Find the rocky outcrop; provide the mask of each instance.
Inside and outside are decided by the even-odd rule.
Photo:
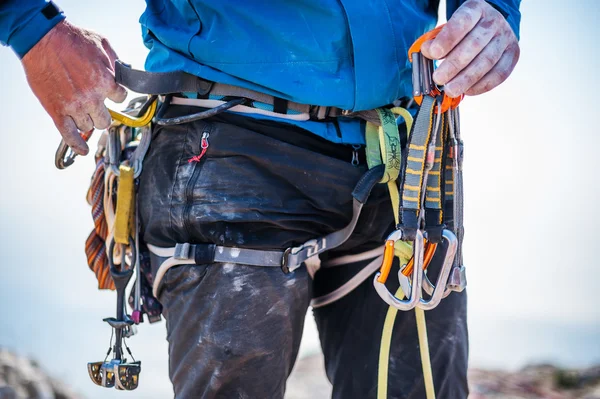
[[[36,362],[17,355],[5,349],[0,348],[0,399],[78,399],[81,397],[74,393],[63,383],[49,376]]]

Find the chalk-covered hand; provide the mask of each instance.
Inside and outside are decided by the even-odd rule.
[[[74,26],[63,20],[49,32],[23,57],[22,62],[30,87],[54,122],[65,141],[75,152],[82,155],[88,152],[87,144],[80,136],[79,131],[88,131],[95,127],[99,129],[106,129],[111,123],[110,115],[104,104],[106,98],[116,102],[123,102],[127,95],[126,90],[115,82],[114,67],[117,56],[106,39],[96,33]]]
[[[473,95],[481,94],[491,90],[506,80],[513,70],[519,58],[520,51],[518,41],[513,31],[503,15],[486,2],[482,0],[468,0],[453,15],[446,25],[434,39],[424,43],[421,50],[424,56],[431,59],[444,60],[432,76],[437,85],[444,85],[446,93],[452,97],[457,97],[462,94]]]

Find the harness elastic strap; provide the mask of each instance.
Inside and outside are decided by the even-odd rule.
[[[383,259],[383,255],[380,255],[372,261],[359,272],[354,275],[350,280],[340,287],[326,295],[312,299],[309,305],[313,308],[319,308],[330,304],[342,298],[347,295],[359,286],[375,272],[378,270]]]
[[[356,226],[364,204],[369,196],[371,191],[380,179],[384,170],[383,165],[369,170],[359,181],[353,192],[353,215],[351,221],[342,229],[331,233],[324,237],[308,241],[301,246],[292,248],[286,251],[284,262],[284,266],[288,268],[292,271],[308,259],[319,254],[342,245],[352,234]]]

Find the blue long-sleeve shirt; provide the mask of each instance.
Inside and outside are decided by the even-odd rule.
[[[408,47],[422,34],[436,25],[438,0],[227,0],[213,1],[147,0],[147,8],[140,19],[145,44],[150,49],[145,68],[154,72],[180,70],[211,80],[248,88],[300,103],[335,107],[356,111],[376,108],[411,95],[411,71],[407,56]],[[62,18],[62,14],[48,14],[46,0],[0,0],[0,42],[10,46],[21,57]],[[314,122],[294,122],[331,141],[355,144],[363,143],[363,134],[359,123],[341,118],[339,128],[330,123]],[[520,21],[519,0],[490,0],[504,15],[517,35]],[[449,16],[466,0],[447,0],[447,11]]]

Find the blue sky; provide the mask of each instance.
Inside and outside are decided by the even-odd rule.
[[[600,224],[598,179],[597,175],[600,141],[596,90],[600,90],[597,68],[600,7],[596,1],[525,0],[522,6],[521,61],[512,77],[493,93],[466,99],[461,107],[465,146],[466,224],[465,260],[468,267],[472,364],[493,367],[519,367],[530,362],[549,360],[575,366],[600,361],[600,309],[597,298],[600,275],[596,250],[596,232]],[[76,388],[90,397],[112,397],[113,393],[97,389],[88,381],[84,362],[103,359],[110,333],[100,319],[113,313],[114,294],[97,291],[94,276],[87,268],[82,246],[92,225],[89,208],[85,202],[85,192],[94,166],[91,158],[79,159],[74,167],[60,172],[53,167],[54,152],[60,139],[52,123],[29,90],[18,60],[8,49],[0,48],[0,86],[3,91],[0,101],[0,159],[2,195],[0,199],[0,344],[37,357],[53,374],[71,380]],[[106,34],[121,58],[141,69],[145,54],[137,19],[144,7],[144,1],[88,1],[63,0],[59,2],[71,21]],[[151,326],[143,325],[138,336],[130,341],[133,352],[142,359],[144,367],[139,395],[146,397],[168,397],[171,391],[168,383],[164,324]],[[308,323],[303,353],[319,350],[313,323]]]

